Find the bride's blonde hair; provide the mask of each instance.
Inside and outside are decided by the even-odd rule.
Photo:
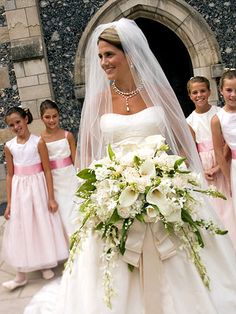
[[[101,40],[105,41],[116,47],[124,52],[121,42],[121,41],[115,28],[111,27],[109,27],[102,32],[98,38],[98,43]]]

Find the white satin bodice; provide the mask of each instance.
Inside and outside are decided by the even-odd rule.
[[[101,118],[100,125],[104,140],[105,144],[112,143],[116,146],[122,142],[131,141],[136,143],[140,143],[145,137],[156,134],[162,134],[164,126],[164,114],[162,109],[158,107],[149,107],[137,113],[130,115],[124,115],[112,113],[104,114]]]
[[[235,130],[236,120],[236,113],[226,112],[222,107],[221,109],[217,114],[218,118],[219,118],[223,135],[225,140],[227,144],[230,148],[231,150],[235,150],[236,148],[236,134]]]

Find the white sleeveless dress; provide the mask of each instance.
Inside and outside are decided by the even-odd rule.
[[[231,113],[227,112],[222,108],[217,114],[218,117],[220,122],[223,135],[225,141],[229,147],[232,151],[236,151],[236,113]],[[234,220],[231,222],[234,224],[234,228],[236,228],[236,175],[236,159],[232,158],[231,163],[231,188],[232,192],[233,208],[233,212]]]
[[[112,309],[108,309],[103,300],[102,265],[101,258],[102,248],[100,240],[95,236],[91,234],[84,245],[83,251],[76,258],[71,272],[65,271],[60,284],[56,282],[43,288],[33,299],[23,314],[161,314],[234,314],[236,307],[236,262],[232,247],[227,237],[215,238],[205,237],[205,252],[202,256],[211,279],[211,292],[204,286],[194,265],[188,259],[184,251],[177,249],[175,254],[163,261],[163,274],[164,280],[159,288],[162,292],[162,303],[156,304],[156,310],[151,312],[144,309],[139,270],[135,268],[133,272],[129,271],[126,263],[120,258],[117,266],[114,270],[114,286],[116,293],[112,301]],[[157,126],[157,117],[151,107],[138,113],[126,116],[115,114],[107,114],[101,117],[101,127],[104,135],[108,142],[111,135],[117,142],[117,149],[119,149],[119,141],[142,141],[144,137],[158,133]],[[227,259],[223,257],[217,245],[218,241],[232,253]],[[161,115],[160,117],[160,128],[161,126]]]
[[[212,106],[207,112],[199,114],[195,110],[190,114],[186,120],[193,130],[195,132],[196,142],[199,154],[204,170],[208,170],[216,166],[216,162],[213,145],[212,139],[211,126],[211,120],[213,116],[222,109],[216,106]],[[227,200],[216,199],[211,198],[211,201],[214,208],[223,225],[229,232],[230,237],[236,250],[236,223],[232,200],[224,178],[223,174],[220,170],[216,175],[214,181],[208,181],[208,184],[216,186],[216,188],[226,196]]]
[[[34,165],[41,165],[41,162],[38,150],[39,137],[31,134],[28,140],[25,144],[18,144],[16,137],[6,143],[6,145],[12,154],[15,173],[12,180],[11,207],[11,214],[10,218],[6,223],[3,239],[2,256],[3,260],[18,271],[28,272],[48,268],[55,267],[59,261],[63,261],[67,259],[68,255],[68,241],[64,231],[59,213],[50,213],[48,207],[47,191],[45,178],[43,170],[29,174],[17,174],[16,167],[34,167]]]
[[[54,195],[57,202],[59,206],[59,210],[62,220],[64,226],[68,235],[72,234],[75,230],[75,222],[74,222],[77,210],[78,205],[76,204],[75,195],[76,189],[78,185],[78,181],[76,175],[76,171],[74,165],[72,164],[68,164],[53,168],[52,172],[54,189]],[[66,137],[56,141],[46,143],[48,149],[49,157],[50,161],[61,161],[65,160],[71,156],[70,146]]]

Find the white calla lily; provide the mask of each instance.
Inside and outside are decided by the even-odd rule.
[[[163,207],[167,207],[166,206],[167,201],[164,195],[158,188],[159,187],[152,187],[148,192],[146,196],[146,199],[149,204],[152,204],[158,206],[159,208]]]
[[[146,199],[149,204],[152,204],[158,206],[159,209],[161,214],[165,217],[167,221],[172,222],[180,222],[182,221],[181,216],[181,209],[177,209],[173,207],[165,196],[158,188],[159,187],[155,187],[151,189],[150,189],[148,193],[147,194]]]
[[[152,160],[150,159],[148,159],[143,162],[143,163],[140,167],[139,171],[142,176],[145,176],[154,177],[156,173],[155,168],[155,166]]]
[[[151,218],[156,218],[158,216],[158,212],[157,209],[150,205],[149,204],[146,208],[146,212],[148,217]]]
[[[136,199],[137,200],[139,193],[132,188],[133,187],[128,186],[122,191],[120,195],[119,200],[120,205],[124,207],[128,207],[135,203]]]

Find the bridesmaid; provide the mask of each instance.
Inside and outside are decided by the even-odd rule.
[[[211,119],[220,109],[220,107],[210,105],[208,101],[211,92],[209,80],[205,77],[201,76],[195,76],[188,81],[187,86],[188,93],[195,106],[195,110],[187,117],[187,122],[196,144],[199,155],[201,160],[205,175],[205,177],[209,185],[213,185],[227,197],[227,200],[216,199],[212,199],[213,206],[226,229],[227,229],[236,249],[236,225],[234,225],[234,217],[232,207],[232,199],[223,174],[216,160],[213,147],[211,127]],[[226,158],[229,151],[228,145],[223,145]]]
[[[74,197],[77,186],[77,182],[76,171],[74,166],[76,147],[74,137],[71,132],[66,131],[60,128],[59,121],[59,109],[56,103],[50,100],[46,100],[41,103],[40,110],[41,118],[45,125],[45,130],[41,135],[46,143],[48,149],[51,168],[53,177],[55,198],[59,205],[59,211],[65,228],[68,235],[73,233],[75,226],[76,203]]]

